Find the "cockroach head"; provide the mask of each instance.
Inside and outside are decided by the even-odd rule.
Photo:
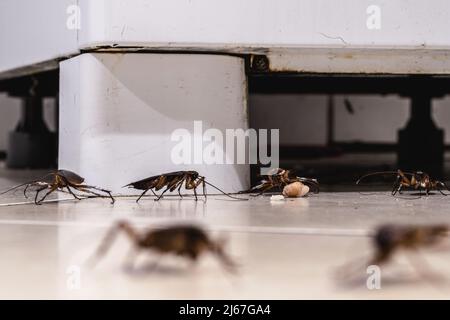
[[[129,223],[125,220],[118,220],[116,224],[117,227],[119,228],[123,228],[129,226]]]
[[[430,177],[431,176],[427,173],[422,171],[419,171],[415,172],[416,177],[420,178],[421,179],[429,179]]]
[[[196,171],[187,171],[188,174],[192,176],[192,178],[196,179],[197,178],[199,177],[199,173]]]
[[[433,234],[437,234],[443,236],[448,236],[449,234],[449,227],[447,225],[443,224],[439,224],[432,227],[432,232]]]
[[[374,243],[376,247],[380,249],[385,250],[392,246],[392,244],[396,242],[398,237],[398,227],[394,225],[387,224],[381,226],[377,228],[376,233],[374,239]]]

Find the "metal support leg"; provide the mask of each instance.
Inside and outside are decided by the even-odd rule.
[[[21,98],[23,99],[21,115],[19,122],[14,131],[10,132],[8,139],[7,164],[8,168],[44,168],[55,167],[56,163],[56,135],[50,132],[43,119],[43,101],[41,96],[33,95]]]
[[[443,173],[444,143],[444,131],[436,126],[431,116],[431,96],[418,94],[411,97],[411,116],[405,128],[399,131],[398,137],[399,141],[398,156],[398,166],[403,170],[411,171],[412,170],[427,172],[436,178],[441,178]]]

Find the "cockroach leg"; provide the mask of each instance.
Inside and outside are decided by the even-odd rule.
[[[35,203],[39,205],[45,200],[48,195],[54,192],[57,188],[58,187],[53,186],[40,200],[36,202],[36,200]],[[38,192],[36,194],[36,198],[35,200],[37,199],[37,196],[40,191],[42,191],[48,187],[46,186],[38,190]]]
[[[448,191],[449,190],[446,184],[445,183],[441,181],[437,181],[436,184],[436,188],[442,195],[447,196],[448,194],[442,191],[444,190],[441,189],[444,189]]]
[[[88,194],[92,195],[96,197],[102,197],[102,198],[106,196],[100,194],[88,189],[78,188],[80,189],[76,189],[82,192],[84,192]],[[81,198],[80,199],[81,201]]]
[[[137,204],[141,198],[150,190],[156,198],[157,197],[159,196],[153,191],[154,190],[150,188],[150,189],[143,190],[145,191],[142,193],[141,194],[136,201]]]
[[[80,198],[73,192],[69,186],[66,187],[66,188],[68,191],[75,199],[80,200],[82,199]]]
[[[169,189],[169,187],[167,187],[158,197],[158,198],[153,201],[158,201],[163,197],[164,193],[166,193]]]
[[[144,189],[144,193],[143,191],[140,196],[137,198],[136,203],[138,203],[141,198],[150,190],[152,189],[146,189],[145,191]]]
[[[104,189],[93,186],[87,185],[82,185],[80,186],[72,186],[75,188],[92,189],[97,190],[103,192],[107,194],[111,200],[111,204],[114,204],[115,202],[115,200],[111,193],[111,191]]]
[[[37,190],[36,191],[35,198],[34,202],[35,200],[35,204],[38,204],[36,205],[40,204],[41,201],[38,201],[37,199],[40,192],[47,188],[47,186],[43,186],[45,187],[42,187]]]
[[[106,196],[93,191],[88,189],[83,189],[79,188],[81,189],[76,189],[78,190],[94,196],[96,197],[105,198]],[[115,201],[113,198],[111,203],[113,204]],[[109,194],[108,196],[111,198],[112,196]],[[79,198],[75,197],[80,200],[82,199],[80,198]],[[89,197],[88,195],[87,197]]]
[[[207,200],[206,188],[206,184],[204,180],[205,179],[202,179],[202,183],[203,193],[205,199],[205,203]]]
[[[196,193],[196,189],[194,186],[193,192],[194,190],[195,201],[198,201],[197,192]]]
[[[181,190],[181,189],[183,185],[182,180],[181,183],[178,184],[178,189],[177,190],[180,197],[183,198],[183,197],[180,190]]]
[[[28,189],[32,184],[27,184],[24,189],[23,193],[25,198],[28,199],[27,191]]]
[[[393,185],[392,192],[392,194],[394,197],[397,192],[401,193],[400,192],[402,186],[401,181],[401,177],[398,175],[397,174],[396,180]]]

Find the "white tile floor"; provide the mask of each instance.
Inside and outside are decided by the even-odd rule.
[[[450,197],[435,195],[417,200],[394,199],[387,191],[365,196],[355,192],[341,193],[322,193],[305,198],[271,203],[268,197],[253,198],[246,202],[228,200],[220,196],[211,196],[206,203],[189,199],[168,198],[158,202],[146,197],[137,205],[132,198],[119,198],[114,206],[106,199],[72,200],[38,206],[31,204],[17,204],[25,200],[19,191],[0,197],[0,298],[79,298],[230,299],[377,298],[450,298],[450,285],[442,281],[439,286],[417,277],[415,271],[402,259],[395,264],[382,269],[381,290],[368,290],[365,283],[366,271],[361,271],[361,282],[352,285],[337,281],[335,275],[339,267],[351,261],[364,261],[370,253],[370,233],[373,227],[384,222],[450,222]],[[130,245],[125,237],[119,237],[106,257],[94,268],[87,267],[86,261],[94,252],[109,226],[117,219],[129,219],[138,229],[177,222],[202,224],[214,237],[225,236],[229,239],[227,249],[241,266],[237,275],[228,275],[212,257],[206,256],[194,267],[172,257],[163,258],[155,269],[150,268],[158,256],[142,255],[131,270],[122,267]],[[423,256],[436,271],[450,279],[450,252],[423,253]],[[36,172],[12,173],[3,170],[0,180],[0,191],[22,180],[27,176],[41,174]],[[80,270],[80,288],[75,290],[77,270]]]

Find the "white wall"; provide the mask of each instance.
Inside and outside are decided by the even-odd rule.
[[[429,2],[418,0],[337,0],[229,0],[225,1],[195,0],[160,1],[152,0],[79,0],[82,15],[79,42],[81,48],[102,44],[175,47],[213,47],[217,48],[284,47],[391,47],[397,48],[412,47],[449,47],[449,39],[446,31],[449,27],[450,8],[447,0],[432,0],[432,6]],[[375,29],[367,26],[367,22],[373,14],[370,5],[376,5],[380,22]]]
[[[441,128],[445,129],[445,142],[450,144],[450,95],[440,99],[435,99],[433,102],[433,109],[434,113],[433,117],[437,125]]]
[[[268,54],[275,53],[272,58],[279,62],[278,67],[292,69],[289,61],[295,61],[296,70],[302,70],[313,62],[305,65],[303,54],[305,48],[368,48],[378,50],[376,57],[380,56],[379,48],[413,51],[413,59],[407,59],[408,72],[436,73],[443,69],[446,73],[450,72],[448,55],[442,54],[439,59],[424,59],[430,55],[422,52],[426,49],[450,49],[448,33],[450,22],[450,7],[447,0],[424,1],[420,0],[301,0],[229,0],[225,1],[197,0],[179,0],[175,1],[149,0],[0,0],[0,78],[8,71],[45,62],[53,67],[57,66],[55,59],[77,54],[79,50],[101,45],[131,46],[166,49],[177,48],[189,50],[213,49],[217,51],[254,52],[267,48]],[[391,51],[382,61],[369,58],[374,56],[372,50],[362,57],[344,53],[345,67],[355,72],[374,69],[379,72],[397,72],[404,69],[405,52],[390,59]],[[320,66],[329,66],[337,73],[332,60],[341,50],[333,50],[320,57]],[[295,52],[294,59],[284,57],[287,51],[273,52],[281,48],[292,48]],[[380,23],[370,24],[375,15]],[[78,24],[73,21],[80,21],[80,30]],[[377,6],[374,14],[373,4]],[[372,69],[366,66],[370,62]]]
[[[287,94],[271,95],[256,94],[250,96],[251,126],[255,128],[280,128],[280,143],[287,145],[322,145],[326,143],[326,123],[327,95],[291,95]],[[358,141],[365,142],[395,143],[397,139],[397,131],[405,126],[409,116],[409,99],[394,95],[381,96],[377,95],[350,95],[346,96],[336,95],[334,99],[335,103],[335,124],[334,135],[335,141],[340,142]],[[445,98],[433,100],[434,119],[437,125],[446,131],[445,142],[450,144],[450,97]],[[351,115],[346,109],[344,103],[346,97],[351,103],[355,112]]]
[[[350,141],[372,142],[383,143],[392,143],[397,141],[397,133],[398,129],[404,127],[409,117],[409,99],[393,95],[384,96],[376,95],[353,95],[349,96],[336,96],[335,101],[335,141],[341,142]],[[346,109],[344,103],[345,97],[349,100],[354,110],[354,114],[349,113]]]
[[[226,129],[248,128],[245,62],[241,57],[201,54],[150,54],[128,53],[124,54],[86,53],[60,63],[60,115],[59,166],[78,173],[93,184],[126,193],[122,186],[126,183],[159,173],[180,170],[196,170],[226,192],[236,192],[248,188],[250,181],[248,165],[234,161],[222,164],[202,158],[202,133],[210,127],[224,135]],[[222,151],[221,162],[232,153],[218,140],[213,139],[217,148]],[[202,130],[193,129],[195,120],[202,120]],[[180,150],[186,157],[183,161],[175,159],[174,153],[180,154]],[[173,139],[173,132],[183,135],[182,141]],[[189,148],[186,152],[179,149],[184,147]]]
[[[67,10],[72,5],[76,4],[78,0],[0,0],[0,73],[5,72],[10,70],[48,61],[54,59],[76,53],[79,51],[77,47],[77,30],[68,28],[68,20],[70,16]],[[56,68],[58,63],[53,63],[52,67]]]
[[[326,109],[327,97],[318,95],[289,95],[291,94],[275,95],[256,94],[250,96],[249,102],[250,118],[250,126],[256,129],[280,129],[280,143],[287,145],[309,144],[314,145],[324,144],[326,141]]]

